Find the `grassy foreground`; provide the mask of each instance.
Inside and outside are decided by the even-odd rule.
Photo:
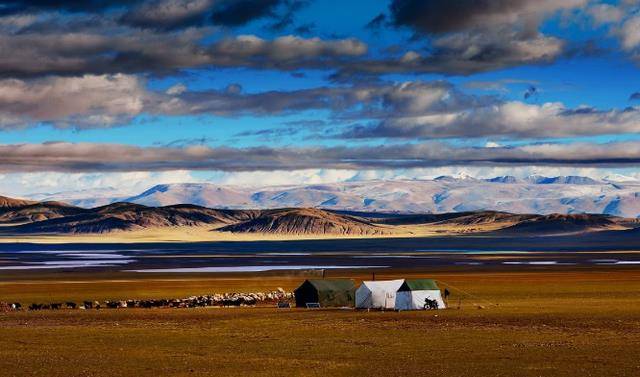
[[[433,312],[368,312],[340,310],[278,310],[274,308],[184,309],[131,309],[88,311],[52,311],[0,314],[0,375],[14,376],[125,375],[148,376],[185,375],[193,376],[286,375],[327,376],[370,375],[527,376],[638,376],[640,371],[640,275],[633,269],[603,269],[598,270],[476,271],[437,271],[427,274],[455,288],[450,302],[455,308],[462,297],[462,308]],[[240,276],[172,276],[133,278],[102,275],[86,276],[72,274],[68,276],[0,277],[0,300],[43,301],[121,298],[170,297],[219,291],[284,288],[291,289],[301,281],[301,277],[268,276],[248,278]],[[394,273],[377,278],[393,278]],[[354,278],[367,278],[354,272]]]

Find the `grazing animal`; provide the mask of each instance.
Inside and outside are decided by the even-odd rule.
[[[185,298],[161,299],[136,300],[130,299],[114,301],[108,300],[103,302],[86,300],[80,306],[73,302],[43,304],[33,303],[27,308],[30,310],[44,310],[51,309],[56,310],[64,308],[71,309],[93,309],[110,308],[110,309],[121,308],[193,308],[213,306],[236,307],[241,306],[254,306],[258,304],[287,302],[294,297],[292,293],[284,291],[281,287],[275,291],[267,292],[252,292],[246,293],[234,292],[219,294],[219,293],[208,295],[192,296]],[[5,310],[20,310],[23,306],[19,303],[10,304],[4,303]],[[437,302],[433,301],[432,303],[425,302],[425,308],[437,308]],[[0,311],[4,308],[0,302]]]

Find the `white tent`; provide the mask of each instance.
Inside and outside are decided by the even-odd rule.
[[[404,279],[399,280],[379,281],[364,281],[356,291],[356,308],[363,308],[390,309],[394,309],[396,304],[396,293],[400,287],[404,283]]]
[[[411,280],[405,280],[399,288],[396,294],[395,309],[398,310],[420,310],[425,308],[425,304],[427,299],[436,301],[438,305],[438,309],[445,309],[446,307],[440,291],[435,281],[428,279],[415,279]]]

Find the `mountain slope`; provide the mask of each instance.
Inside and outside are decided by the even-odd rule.
[[[359,181],[324,184],[277,186],[255,188],[197,183],[172,184],[158,185],[138,195],[130,197],[123,201],[152,206],[166,206],[185,203],[206,207],[234,209],[317,208],[340,211],[398,213],[437,213],[489,211],[530,214],[545,214],[560,213],[564,214],[597,213],[628,217],[640,217],[640,183],[629,178],[612,176],[600,181],[585,177],[571,176],[546,177],[532,176],[521,179],[510,176],[499,177],[483,180],[462,176],[458,177],[445,176],[430,180]],[[73,204],[92,207],[111,201],[100,197],[82,198],[80,193],[74,194],[68,193],[59,198]]]
[[[21,207],[31,204],[34,204],[38,202],[36,201],[27,200],[11,198],[3,196],[0,196],[0,209],[5,209]]]
[[[12,207],[6,207],[0,208],[0,222],[5,223],[21,223],[39,221],[58,218],[86,213],[88,210],[82,208],[71,206],[67,204],[59,202],[44,202],[40,203],[36,202],[28,202],[27,204],[19,205],[15,205]]]
[[[212,209],[190,205],[185,205],[161,207],[150,207],[129,203],[115,203],[108,205],[88,210],[71,207],[69,214],[65,216],[59,216],[41,220],[37,219],[30,223],[11,228],[12,231],[23,233],[104,233],[117,230],[137,230],[147,228],[155,228],[179,226],[200,226],[207,225],[215,227],[250,219],[257,215],[257,211],[228,211]]]
[[[603,215],[597,215],[579,214],[575,215],[553,214],[552,215],[536,216],[526,219],[516,224],[497,231],[498,234],[537,235],[543,234],[548,235],[578,233],[609,230],[621,230],[632,224],[628,222],[624,222],[619,218]]]
[[[188,203],[205,207],[228,208],[251,207],[251,193],[242,189],[217,185],[202,183],[204,184],[185,183],[181,184],[173,184],[157,185],[138,195],[128,198],[123,201],[151,206],[164,206]]]
[[[206,227],[210,230],[237,233],[260,233],[282,235],[356,235],[360,236],[393,235],[465,234],[494,232],[500,236],[529,235],[548,235],[630,229],[640,227],[640,220],[597,214],[516,214],[493,211],[456,212],[437,214],[410,214],[334,211],[315,208],[293,208],[258,210],[215,209],[187,204],[153,207],[133,203],[119,202],[90,209],[71,206],[61,202],[48,202],[36,203],[5,198],[6,207],[0,207],[0,230],[6,234],[69,233],[106,233],[114,231],[130,231],[154,228],[179,227]],[[397,191],[394,195],[407,195],[406,191]]]
[[[223,227],[218,230],[239,233],[258,233],[312,235],[317,234],[356,235],[369,235],[392,234],[392,230],[373,223],[365,219],[347,215],[343,215],[316,209],[303,208],[298,209],[269,210],[250,220]]]
[[[541,214],[562,213],[606,213],[628,217],[640,216],[640,199],[634,195],[640,191],[640,184],[628,183],[614,184],[572,177],[534,178],[536,183],[514,180],[510,176],[488,181],[447,177],[433,180],[409,180],[350,182],[316,185],[284,186],[253,189],[204,184],[174,185],[164,185],[156,187],[140,195],[127,200],[146,205],[168,205],[178,203],[188,203],[221,208],[278,208],[299,207],[349,211],[415,213],[440,213],[490,210],[500,212]],[[625,202],[619,206],[614,206],[619,199]]]

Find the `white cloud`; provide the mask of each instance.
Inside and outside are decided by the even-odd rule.
[[[623,48],[627,50],[632,50],[640,44],[640,16],[636,16],[631,18],[624,22],[619,32]]]
[[[59,126],[75,125],[80,126],[93,126],[110,125],[125,120],[142,112],[146,90],[143,83],[135,76],[118,74],[114,75],[87,75],[80,77],[53,77],[28,81],[16,79],[8,79],[0,80],[0,125],[11,126],[18,126],[26,123],[41,122],[53,123]]]
[[[94,173],[65,173],[51,172],[17,173],[0,174],[0,195],[20,196],[38,193],[53,193],[73,191],[88,191],[105,189],[117,196],[135,195],[157,184],[172,183],[195,182],[200,181],[191,172],[182,170],[177,171],[151,172]]]
[[[640,109],[632,107],[622,109],[598,110],[590,107],[568,108],[561,102],[550,102],[539,105],[525,103],[518,101],[498,103],[452,111],[444,111],[436,113],[427,113],[423,115],[403,114],[391,116],[375,126],[366,128],[355,128],[344,135],[348,137],[361,138],[384,137],[414,138],[419,137],[465,137],[500,136],[523,137],[559,137],[633,133],[640,131]]]
[[[167,89],[165,93],[168,95],[178,95],[182,94],[187,91],[187,87],[184,84],[180,83],[175,85],[174,85]]]
[[[588,12],[592,17],[596,25],[608,24],[609,23],[619,22],[624,16],[624,11],[619,7],[614,6],[610,4],[596,4],[591,6],[588,10]]]
[[[428,168],[373,170],[318,169],[264,172],[209,172],[206,178],[201,178],[202,172],[198,173],[186,171],[170,171],[158,173],[140,172],[116,173],[22,173],[0,174],[0,195],[19,197],[23,196],[36,198],[55,197],[55,193],[65,193],[65,197],[74,198],[70,192],[77,192],[77,198],[98,197],[124,197],[136,195],[157,184],[205,182],[219,184],[249,187],[284,186],[310,184],[323,184],[353,181],[392,180],[433,179],[440,176],[468,176],[480,179],[507,175],[522,178],[530,175],[557,176],[577,175],[598,179],[608,176],[620,175],[640,179],[640,168],[584,168],[537,166],[517,167],[444,167]]]
[[[313,184],[342,182],[350,180],[359,173],[354,170],[328,169],[304,169],[302,170],[278,170],[270,172],[261,171],[245,172],[226,172],[213,174],[207,181],[224,184],[243,186],[273,186],[303,184]]]

